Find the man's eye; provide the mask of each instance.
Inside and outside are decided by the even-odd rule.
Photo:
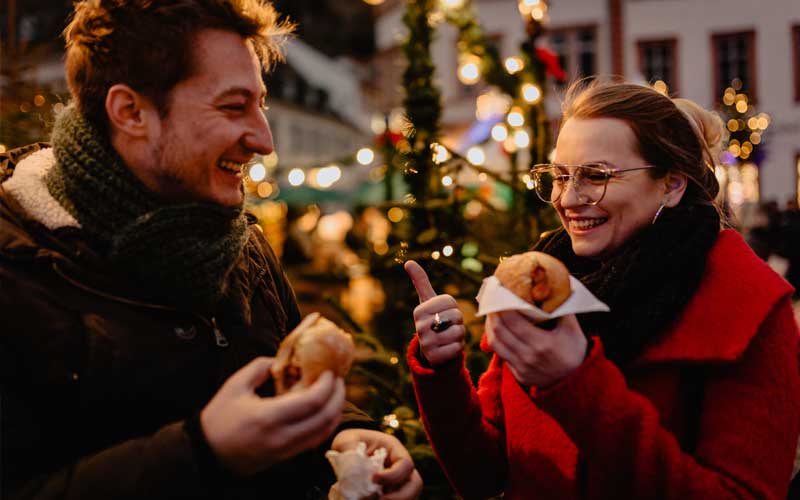
[[[244,111],[245,109],[245,105],[243,104],[227,104],[222,106],[222,110],[223,109],[227,111]]]

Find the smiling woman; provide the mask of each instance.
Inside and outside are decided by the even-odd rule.
[[[544,236],[534,248],[558,258],[591,292],[610,306],[610,312],[563,316],[554,330],[546,330],[515,310],[488,315],[483,343],[495,356],[476,390],[463,366],[463,338],[456,325],[440,333],[431,332],[432,317],[461,318],[453,298],[434,294],[419,266],[407,265],[422,302],[414,311],[418,334],[409,347],[408,360],[426,430],[452,483],[465,498],[484,498],[502,493],[506,499],[528,499],[533,491],[540,499],[650,498],[786,498],[800,427],[800,378],[797,367],[797,328],[791,306],[791,287],[754,254],[735,231],[721,228],[721,215],[714,199],[719,189],[713,170],[722,125],[718,117],[689,101],[667,97],[650,88],[621,82],[578,83],[568,91],[553,164],[535,166],[531,174],[538,195],[556,209],[564,227]]]

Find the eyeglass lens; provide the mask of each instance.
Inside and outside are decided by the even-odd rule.
[[[571,175],[566,167],[548,166],[550,167],[539,167],[534,170],[534,185],[537,195],[544,201],[551,203],[558,201],[571,181],[581,203],[597,203],[604,195],[608,178],[607,172],[599,168],[583,166],[574,167]]]

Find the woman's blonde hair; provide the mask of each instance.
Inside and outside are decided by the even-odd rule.
[[[626,122],[634,132],[638,153],[649,163],[655,166],[650,172],[654,178],[662,178],[669,172],[679,172],[686,176],[690,182],[680,204],[701,204],[718,206],[715,200],[720,188],[715,173],[716,160],[719,156],[724,129],[720,117],[687,99],[672,99],[649,87],[617,81],[581,80],[572,84],[567,91],[562,108],[562,125],[570,118],[614,118]]]

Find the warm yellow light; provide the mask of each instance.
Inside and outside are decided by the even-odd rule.
[[[735,95],[731,93],[726,93],[723,97],[723,103],[728,106],[730,106],[734,104],[735,100]]]
[[[384,255],[388,252],[389,248],[388,243],[385,241],[379,241],[374,243],[373,248],[376,254],[380,255]]]
[[[469,162],[475,165],[483,165],[485,162],[485,153],[482,147],[478,146],[472,146],[467,152],[467,158]]]
[[[45,103],[45,98],[43,95],[39,94],[34,97],[34,101],[35,106],[40,107],[44,105]]]
[[[758,118],[758,128],[762,130],[768,128],[770,122],[769,120],[769,116],[765,114],[764,115]]]
[[[728,149],[731,154],[735,156],[739,156],[741,149],[738,145],[735,144],[731,144]]]
[[[740,100],[736,102],[735,109],[740,113],[744,113],[747,111],[748,107],[747,102],[743,100]]]
[[[664,95],[668,95],[668,88],[667,84],[663,81],[661,80],[657,80],[653,85],[654,90]]]
[[[267,182],[263,182],[258,185],[257,190],[257,194],[262,198],[267,198],[273,193],[274,189],[271,183]]]
[[[387,215],[388,219],[392,222],[396,223],[401,221],[404,217],[404,210],[398,207],[393,207],[388,210]]]
[[[504,141],[508,136],[508,131],[506,127],[502,124],[497,124],[492,128],[491,135],[494,140],[498,142]]]
[[[479,172],[478,178],[480,182],[484,182],[488,179],[488,175],[485,173],[481,172],[480,174]]]
[[[447,245],[443,248],[442,253],[443,255],[448,257],[452,255],[454,251],[453,247],[451,245]]]
[[[302,184],[305,180],[305,173],[302,169],[294,168],[288,174],[288,181],[290,185],[294,186],[298,186]]]
[[[440,164],[446,161],[450,158],[449,152],[446,147],[442,145],[437,143],[432,143],[431,147],[433,151],[433,160],[436,164]]]
[[[533,84],[527,83],[522,86],[522,95],[525,101],[529,103],[533,104],[537,102],[541,99],[542,94],[540,88]]]
[[[433,251],[431,254],[432,259],[435,260],[439,260],[439,259],[441,256],[440,252],[438,251]]]
[[[503,147],[505,151],[509,153],[513,153],[518,151],[518,148],[513,138],[509,136],[503,143]]]
[[[447,175],[443,177],[441,183],[446,187],[448,187],[452,185],[453,183],[453,178]]]
[[[440,0],[441,7],[445,10],[454,10],[463,7],[465,0]]]
[[[541,3],[541,0],[519,0],[518,4],[518,8],[520,12],[524,17],[530,14],[533,8]]]
[[[533,8],[531,12],[531,16],[534,20],[538,21],[542,21],[544,18],[545,14],[545,10],[540,6],[538,6]]]
[[[356,157],[358,162],[363,165],[369,165],[374,159],[374,155],[373,151],[369,148],[364,148],[360,149],[357,153]]]
[[[0,144],[0,154],[5,153],[7,151],[7,147],[3,144]]]
[[[527,148],[530,144],[530,136],[525,130],[519,130],[514,133],[514,142],[518,148]]]
[[[277,166],[279,159],[278,154],[274,151],[269,154],[262,157],[262,163],[267,169],[271,169]]]
[[[505,60],[504,65],[506,69],[509,74],[514,74],[520,71],[524,68],[524,64],[521,58],[514,56],[515,57],[510,57]]]
[[[364,0],[364,2],[370,5],[376,6],[381,4],[384,3],[385,0]]]
[[[520,127],[525,124],[525,120],[522,111],[519,107],[514,107],[508,115],[507,118],[507,122],[513,127]]]
[[[480,78],[480,70],[479,65],[481,59],[474,55],[468,55],[463,58],[458,70],[458,77],[461,82],[466,85],[472,85],[478,82]]]
[[[761,137],[760,133],[756,132],[752,132],[750,136],[750,142],[755,145],[759,145],[761,141]]]
[[[748,118],[747,125],[749,129],[754,130],[758,129],[758,118],[754,117]]]
[[[736,132],[738,129],[738,121],[735,119],[730,119],[727,124],[727,128],[732,132]]]
[[[248,176],[251,180],[255,182],[259,182],[265,179],[266,175],[266,169],[264,165],[260,163],[255,163],[249,167],[248,172]]]
[[[330,187],[341,178],[342,173],[340,168],[335,165],[329,165],[329,166],[319,169],[316,174],[316,183],[322,188],[328,188]]]

